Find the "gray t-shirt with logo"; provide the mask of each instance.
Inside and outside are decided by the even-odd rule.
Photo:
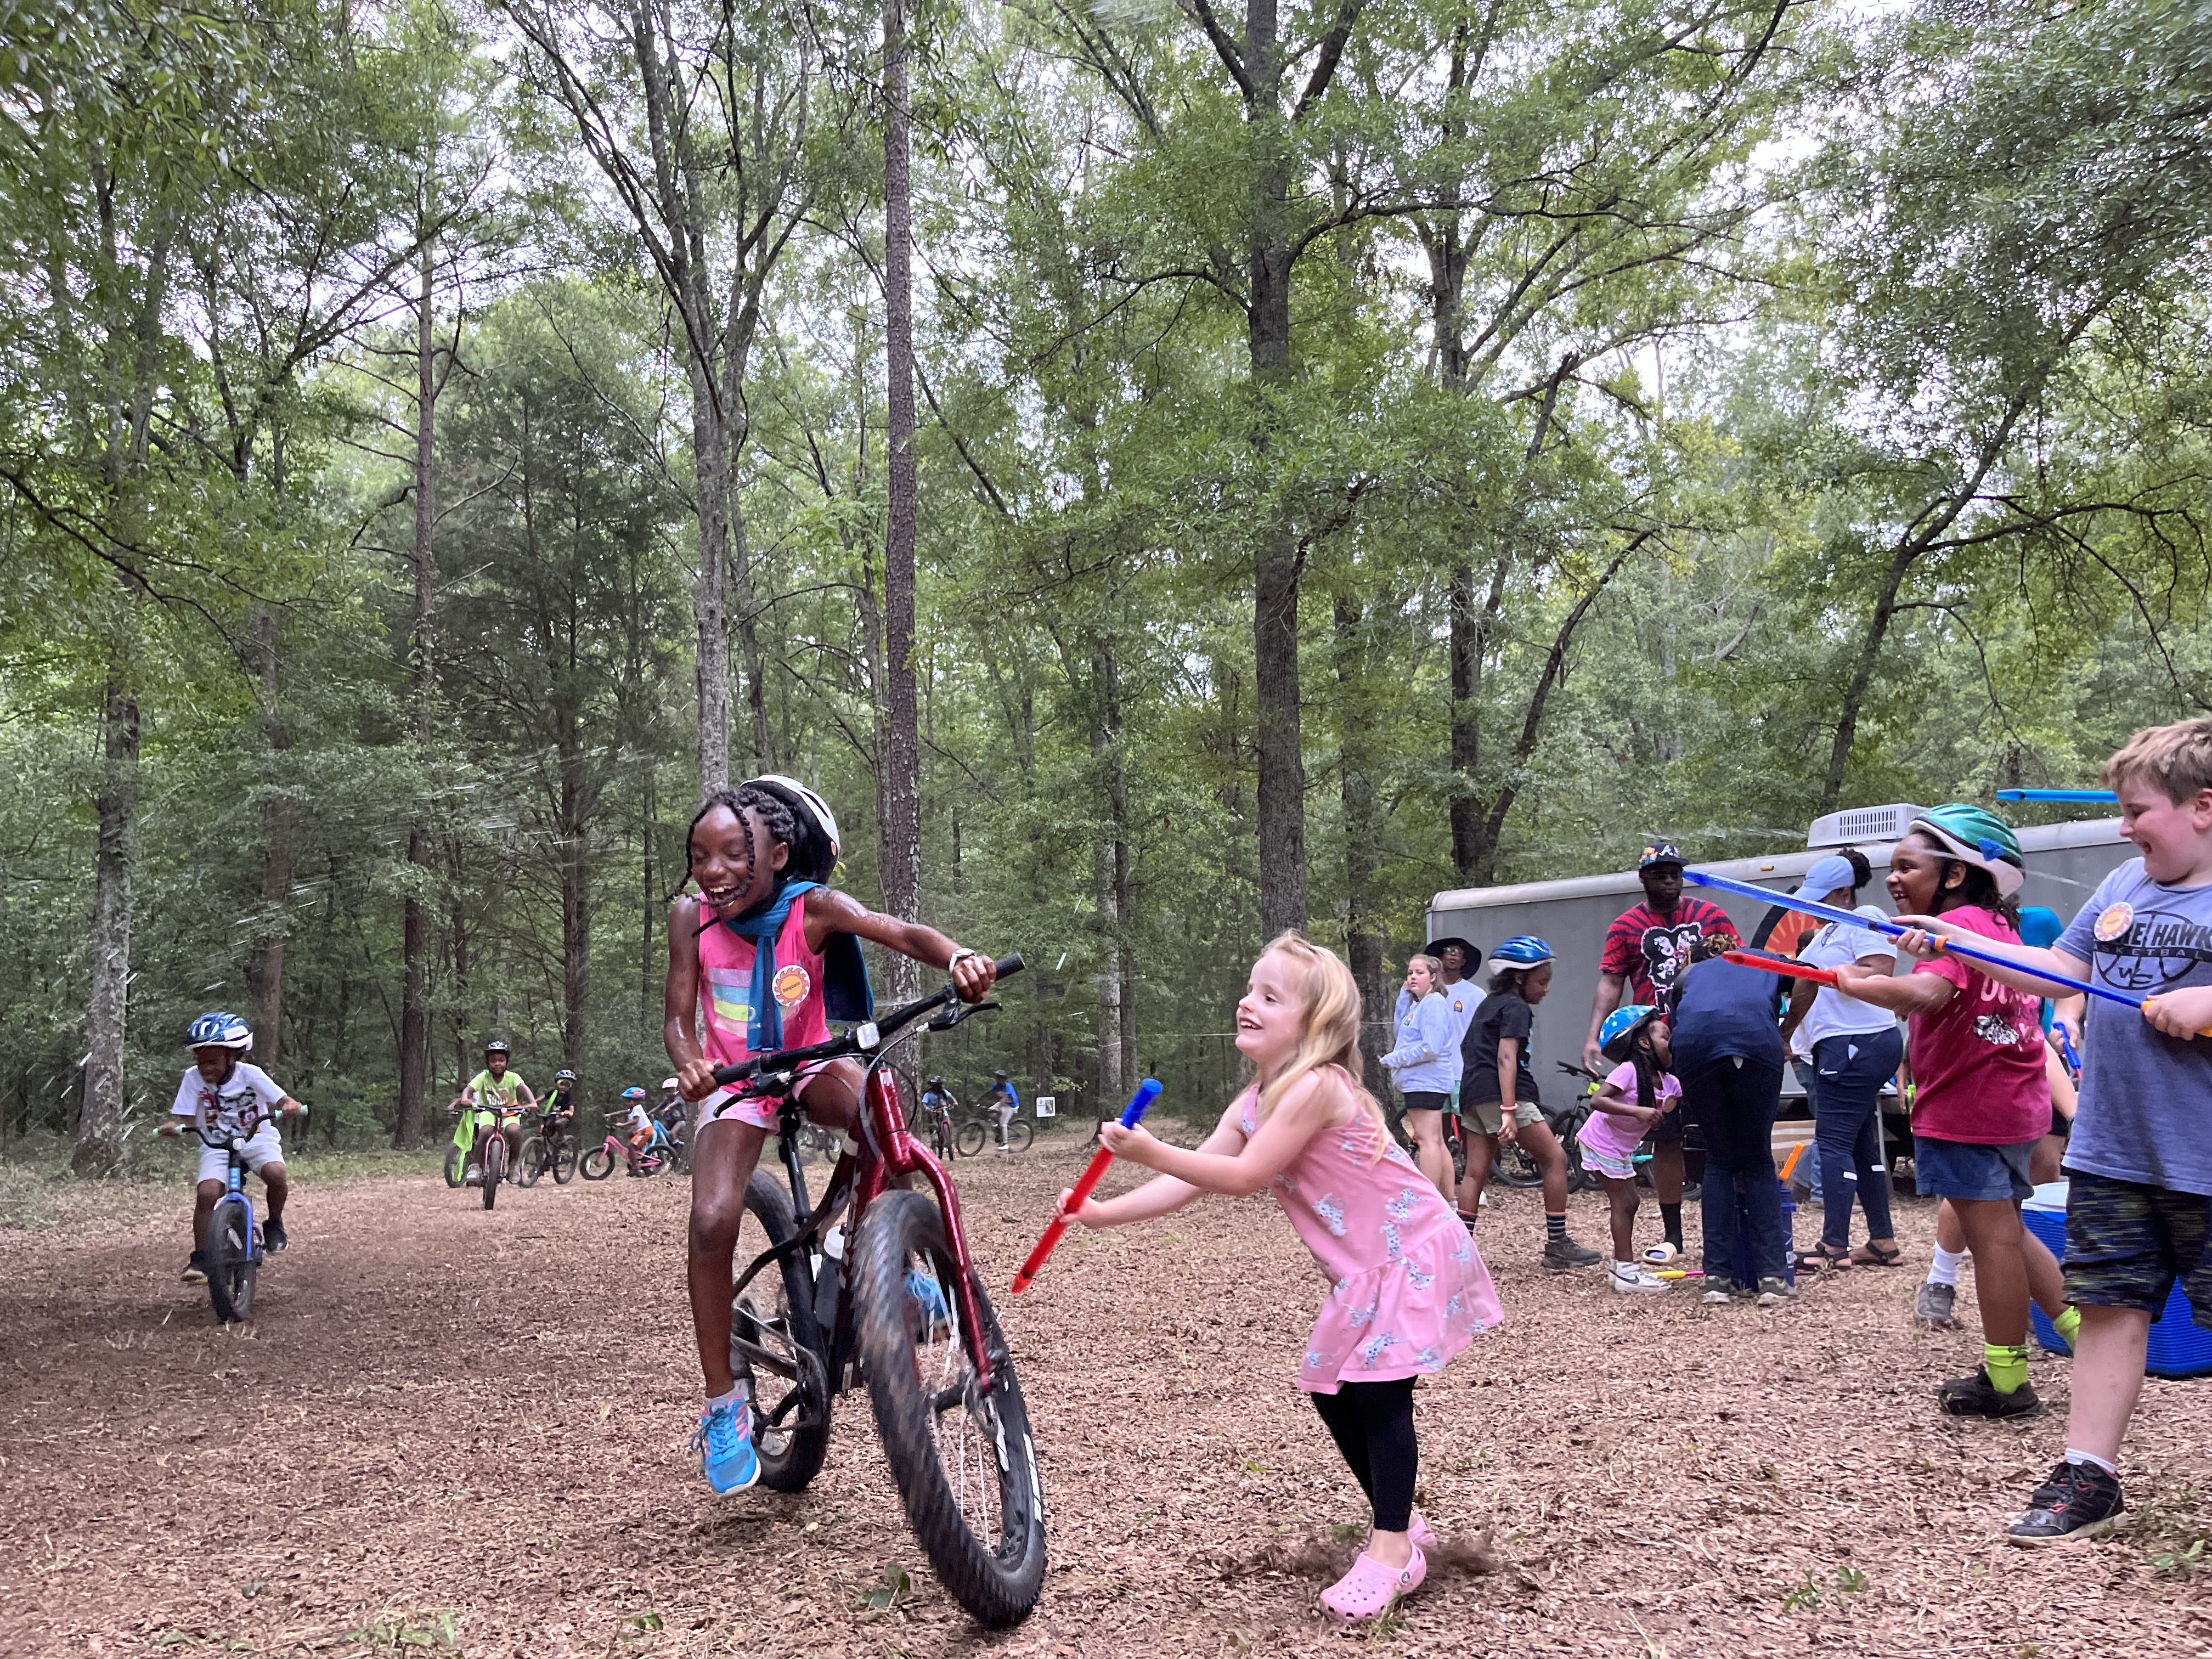
[[[2084,1068],[2078,1111],[2064,1162],[2068,1169],[2198,1194],[2212,1194],[2212,1039],[2181,1040],[2164,1036],[2130,1007],[2089,997],[2086,1018]],[[2090,963],[2092,982],[2140,998],[2212,982],[2212,886],[2171,887],[2149,879],[2139,857],[2110,873],[2057,940],[2057,949]]]

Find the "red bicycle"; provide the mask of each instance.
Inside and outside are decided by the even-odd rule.
[[[763,1484],[782,1492],[803,1490],[823,1464],[834,1397],[864,1382],[885,1454],[915,1535],[950,1594],[986,1626],[1010,1626],[1029,1614],[1040,1595],[1046,1565],[1043,1498],[1029,1419],[1011,1354],[969,1255],[956,1193],[941,1162],[910,1133],[895,1073],[885,1063],[896,1043],[923,1030],[944,1031],[997,1003],[960,1004],[951,985],[830,1041],[716,1069],[715,1080],[779,1100],[779,1139],[789,1191],[766,1170],[753,1175],[745,1204],[769,1243],[735,1281],[732,1351],[732,1369],[752,1378]],[[866,1060],[858,1144],[842,1152],[820,1203],[810,1204],[799,1146],[800,1108],[791,1094],[805,1067],[845,1056]],[[997,963],[1001,979],[1024,966],[1018,954]],[[909,1190],[894,1183],[917,1176],[928,1190]]]

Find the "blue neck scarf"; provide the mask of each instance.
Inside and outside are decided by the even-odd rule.
[[[812,881],[793,880],[784,884],[763,908],[744,918],[719,918],[734,933],[754,943],[755,955],[750,993],[747,1042],[749,1050],[755,1054],[774,1052],[782,1048],[782,1014],[773,988],[776,968],[776,942],[797,898],[821,885]]]

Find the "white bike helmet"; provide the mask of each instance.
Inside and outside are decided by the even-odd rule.
[[[815,837],[827,847],[827,859],[820,860],[818,868],[794,869],[792,872],[808,879],[827,880],[841,853],[840,833],[834,813],[818,792],[785,775],[762,775],[748,781],[749,784],[767,788],[782,799],[801,818]]]

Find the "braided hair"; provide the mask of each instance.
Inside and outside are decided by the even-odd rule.
[[[808,814],[796,811],[788,792],[773,784],[753,781],[709,793],[692,821],[686,837],[687,879],[690,874],[692,837],[702,820],[717,807],[730,810],[744,832],[744,849],[741,863],[741,881],[750,886],[758,861],[776,844],[789,849],[784,868],[775,878],[775,891],[793,878],[825,882],[835,867],[835,854]],[[768,837],[768,849],[759,844],[746,813],[756,812]]]

